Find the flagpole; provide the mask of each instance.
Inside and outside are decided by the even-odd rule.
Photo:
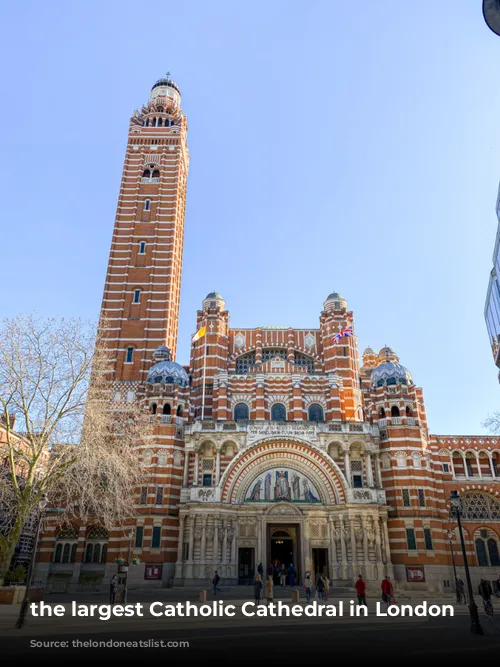
[[[207,334],[205,333],[204,337],[205,341],[204,350],[204,362],[203,369],[202,392],[202,407],[201,420],[205,419],[204,418],[205,396],[205,390],[206,370],[207,348]]]

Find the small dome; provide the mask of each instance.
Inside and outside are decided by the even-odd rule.
[[[210,292],[206,297],[206,299],[218,299],[223,300],[223,298],[218,292],[212,291],[214,292]]]
[[[403,384],[407,385],[413,383],[412,377],[409,371],[405,367],[398,363],[389,361],[381,364],[372,371],[370,378],[370,383],[373,388],[388,385]]]
[[[343,309],[347,309],[347,301],[340,294],[336,292],[332,292],[327,298],[324,303],[324,309],[328,311],[334,309],[334,310]]]
[[[169,360],[165,360],[155,364],[149,370],[146,382],[151,384],[155,384],[159,383],[164,384],[176,384],[182,387],[189,387],[189,378],[187,373],[181,365],[175,362]]]
[[[385,345],[380,351],[378,355],[379,360],[381,364],[390,361],[398,363],[399,359],[393,349]]]
[[[180,90],[176,83],[168,77],[163,77],[158,80],[153,86],[151,90],[152,92],[155,88],[160,87],[167,86],[172,88],[177,91],[180,96]]]
[[[226,303],[222,296],[217,291],[212,291],[206,296],[202,303],[203,309],[209,308],[213,308],[213,302],[215,302],[220,309],[224,310]]]
[[[373,356],[376,354],[372,348],[371,347],[367,347],[364,351],[363,353],[363,357],[366,356]]]
[[[168,347],[164,345],[159,345],[161,346],[157,347],[153,354],[153,358],[156,362],[163,361],[171,361],[171,353]]]

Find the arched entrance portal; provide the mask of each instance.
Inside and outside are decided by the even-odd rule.
[[[273,575],[275,585],[279,585],[280,581],[279,576],[279,571],[282,565],[285,565],[287,572],[286,584],[290,583],[288,572],[289,567],[293,564],[296,570],[295,580],[299,576],[300,546],[300,526],[287,524],[283,525],[267,524],[267,562],[275,567]]]

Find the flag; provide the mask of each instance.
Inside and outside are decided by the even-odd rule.
[[[192,338],[192,342],[194,342],[206,335],[206,328],[205,326],[201,328],[197,331],[197,332]]]
[[[353,330],[352,326],[351,326],[342,330],[335,335],[332,339],[334,343],[338,343],[341,339],[343,337],[353,337]]]

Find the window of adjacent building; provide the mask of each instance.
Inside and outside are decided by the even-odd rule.
[[[318,404],[313,404],[309,406],[308,413],[308,417],[309,421],[314,422],[320,422],[324,421],[324,415],[322,406]]]
[[[415,530],[412,528],[406,528],[406,532],[407,546],[408,550],[416,550],[417,547],[416,544]]]
[[[142,547],[143,543],[144,529],[141,525],[136,527],[135,540],[135,547]]]
[[[161,540],[161,527],[157,526],[155,526],[154,528],[153,526],[152,541],[152,545],[151,543],[152,548],[160,548]]]
[[[133,361],[133,356],[134,348],[132,347],[128,347],[126,351],[126,363],[132,363]]]
[[[433,550],[433,546],[432,539],[431,529],[427,527],[428,528],[424,528],[424,536],[425,546],[426,550]]]
[[[420,507],[424,507],[426,506],[425,497],[425,493],[424,489],[418,489],[418,497],[419,505]]]
[[[271,411],[271,421],[286,421],[286,409],[284,405],[279,403],[277,403],[272,406]]]
[[[156,489],[155,502],[156,505],[162,505],[163,501],[163,487],[159,485]]]
[[[151,203],[149,199],[146,199],[144,205],[144,209],[145,211],[149,211],[150,209],[150,203]]]
[[[140,504],[143,505],[147,504],[147,497],[148,491],[147,487],[141,487],[140,500]]]
[[[234,421],[244,421],[249,419],[249,411],[248,406],[244,403],[237,403],[234,409]]]
[[[142,241],[141,240],[139,250],[139,254],[145,254],[146,246],[146,242]]]
[[[135,289],[137,290],[134,290],[133,302],[134,304],[138,304],[140,302],[140,298],[141,290],[139,289]]]
[[[409,489],[402,489],[402,492],[403,506],[407,507],[411,507],[410,494]]]
[[[467,472],[469,476],[473,476],[473,470],[472,463],[471,459],[467,458],[466,459]]]

